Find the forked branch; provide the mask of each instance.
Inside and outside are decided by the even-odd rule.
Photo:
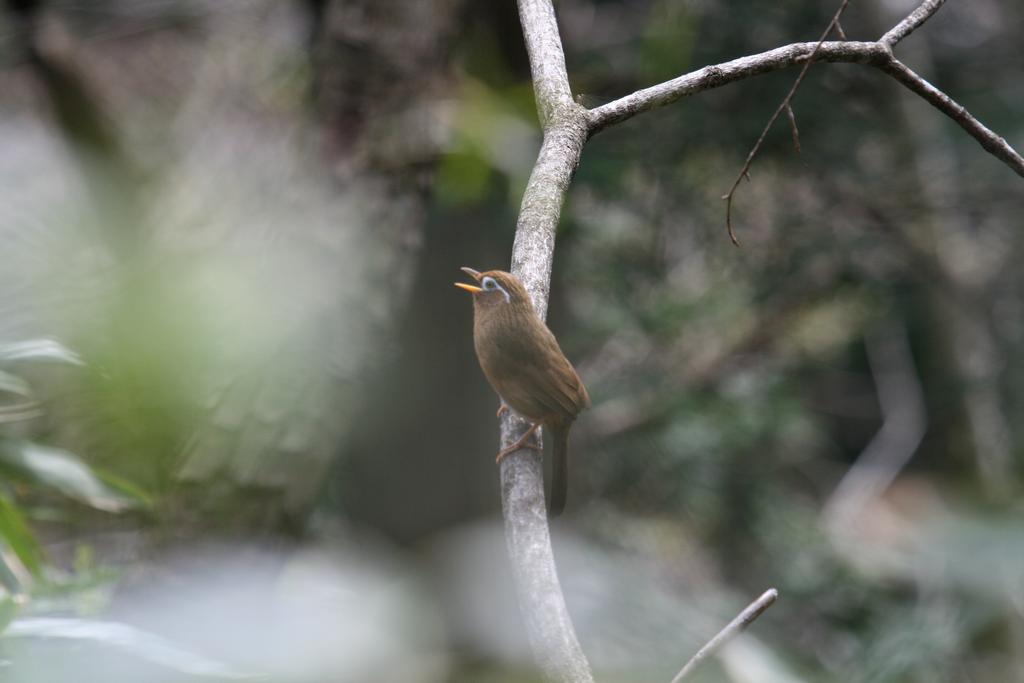
[[[922,24],[938,10],[945,0],[926,0],[878,40],[873,42],[837,41],[827,43],[824,39],[832,29],[839,30],[838,17],[848,3],[844,1],[818,43],[797,43],[701,69],[631,94],[588,111],[591,134],[636,115],[674,102],[680,98],[750,77],[800,64],[805,65],[793,87],[774,114],[752,150],[731,189],[725,196],[727,200],[727,224],[732,240],[736,242],[731,225],[731,199],[741,179],[746,176],[769,128],[791,104],[792,97],[812,61],[856,63],[875,67],[890,76],[955,121],[987,151],[1024,178],[1024,158],[1004,139],[986,127],[951,97],[933,86],[893,56],[892,48]]]

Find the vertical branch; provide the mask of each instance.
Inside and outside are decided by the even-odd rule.
[[[562,46],[552,3],[548,0],[521,0],[518,4],[521,23],[524,30],[524,37],[528,54],[538,110],[542,126],[546,129],[554,110],[560,105],[572,104],[572,99]]]
[[[543,143],[523,197],[514,240],[511,269],[525,284],[539,317],[545,320],[557,227],[564,199],[587,138],[587,126],[582,109],[571,103],[564,110],[560,110],[545,130]]]
[[[519,10],[531,66],[539,115],[544,131],[544,140],[523,198],[512,254],[512,270],[524,283],[541,320],[546,314],[557,224],[566,193],[589,133],[584,109],[572,102],[561,43],[551,0],[519,0]],[[569,683],[593,683],[590,667],[580,647],[559,583],[552,550],[546,512],[542,462],[538,452],[521,448],[501,460],[501,490],[506,539],[520,606],[535,658],[546,679]],[[501,422],[501,441],[503,448],[513,444],[529,425],[507,412]]]
[[[536,450],[521,449],[504,458],[501,465],[501,488],[506,537],[521,609],[535,656],[545,676],[554,681],[591,682],[592,678],[587,661],[581,650],[560,586],[552,552],[545,502],[542,457]],[[513,248],[512,271],[523,280],[542,319],[546,311],[556,228],[565,193],[586,139],[586,131],[581,109],[575,117],[554,118],[552,125],[545,133],[544,141],[524,197]],[[505,448],[516,442],[529,424],[508,412],[501,423],[501,445]]]

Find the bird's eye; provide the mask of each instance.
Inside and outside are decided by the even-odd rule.
[[[497,286],[496,282],[490,277],[485,277],[482,282],[484,290],[494,290]]]

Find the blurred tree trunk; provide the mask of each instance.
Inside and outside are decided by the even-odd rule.
[[[445,448],[447,437],[467,422],[460,409],[486,400],[486,394],[468,398],[444,395],[445,387],[460,384],[454,378],[476,372],[469,334],[464,349],[450,349],[450,321],[469,316],[469,306],[450,285],[458,266],[477,261],[486,234],[478,228],[487,212],[449,213],[428,207],[434,170],[446,142],[451,92],[450,59],[456,36],[467,20],[463,0],[416,4],[393,0],[358,0],[354,2],[313,2],[318,23],[313,29],[314,105],[318,118],[328,131],[328,151],[341,185],[355,178],[380,188],[383,207],[377,228],[387,233],[397,257],[375,286],[386,299],[392,322],[383,330],[388,362],[370,371],[360,384],[357,410],[330,481],[326,504],[343,508],[351,516],[396,538],[412,539],[466,515],[467,492],[479,491],[487,473],[485,457],[475,464],[456,458],[466,450]],[[475,497],[477,507],[485,505],[482,495]]]
[[[302,130],[291,109],[262,100],[266,63],[236,69],[238,57],[252,56],[253,26],[276,34],[263,37],[271,54],[296,18],[275,2],[254,6],[244,19],[212,13],[198,17],[211,39],[171,47],[196,57],[185,65],[180,107],[165,133],[175,156],[143,192],[138,168],[129,161],[131,116],[140,113],[91,95],[89,69],[150,48],[147,41],[129,44],[76,41],[70,19],[55,4],[47,20],[68,31],[67,54],[86,53],[95,60],[57,60],[35,41],[37,2],[10,2],[9,8],[22,18],[30,62],[51,101],[54,121],[82,166],[77,170],[95,196],[99,226],[117,264],[97,274],[103,286],[87,292],[98,313],[88,321],[86,356],[102,362],[86,395],[95,424],[76,434],[81,420],[68,413],[55,418],[78,448],[127,462],[127,476],[162,494],[166,524],[177,533],[203,533],[221,526],[237,532],[300,531],[342,443],[360,442],[356,461],[387,464],[375,486],[396,492],[438,472],[419,457],[403,470],[385,452],[393,421],[365,443],[347,438],[367,415],[393,415],[394,397],[373,389],[398,385],[400,395],[411,396],[402,380],[373,369],[401,353],[407,338],[415,352],[424,331],[438,330],[437,317],[408,315],[434,308],[416,294],[427,291],[454,310],[463,301],[431,283],[412,289],[417,277],[439,278],[436,257],[462,240],[458,230],[425,239],[433,171],[449,136],[450,58],[464,3],[460,0],[425,3],[307,0],[290,7],[307,11],[311,69],[309,105],[314,114],[315,135]],[[186,333],[195,302],[180,299],[181,284],[202,271],[251,262],[297,267],[316,287],[302,302],[265,301],[276,328],[253,360],[231,349],[222,359]],[[130,67],[96,84],[131,91]],[[301,166],[289,157],[309,137],[315,142]],[[317,168],[330,168],[332,178],[295,177]],[[370,504],[363,517],[378,522],[383,509]],[[333,196],[326,200],[316,194],[316,184],[333,186]],[[159,15],[147,28],[163,28],[172,21]],[[447,374],[430,374],[432,393]],[[477,235],[469,218],[459,229]],[[182,206],[196,215],[179,222]],[[266,189],[288,191],[270,200]],[[438,358],[451,358],[447,348],[437,348]],[[422,366],[416,356],[409,356],[409,368]],[[198,393],[203,405],[188,406]],[[206,366],[187,365],[199,356]]]
[[[329,500],[341,506],[348,515],[406,543],[488,511],[497,512],[500,500],[492,453],[498,449],[491,420],[498,401],[482,379],[472,346],[472,305],[466,296],[451,286],[460,266],[506,267],[515,221],[502,194],[486,196],[468,207],[434,200],[427,207],[428,182],[438,151],[436,146],[402,164],[384,155],[395,148],[394,139],[408,137],[417,112],[436,107],[448,93],[444,88],[448,52],[469,34],[483,33],[497,44],[505,62],[515,66],[524,81],[529,74],[514,2],[477,5],[451,0],[414,7],[402,2],[353,2],[336,18],[374,16],[398,23],[395,33],[373,48],[353,38],[360,30],[340,23],[323,34],[318,60],[331,60],[333,72],[317,74],[320,110],[337,133],[334,153],[349,159],[363,159],[375,173],[387,173],[398,197],[421,203],[420,217],[414,225],[416,249],[408,254],[400,271],[379,284],[388,289],[397,281],[409,295],[395,298],[395,321],[388,332],[396,347],[390,361],[371,375],[360,398],[360,410],[331,480]],[[379,55],[379,72],[373,78],[352,68],[350,61],[360,55]],[[428,60],[408,54],[409,39],[432,55]],[[367,115],[363,101],[372,97],[383,114]],[[397,83],[387,74],[409,72],[410,84]],[[471,394],[454,394],[451,387],[474,387]],[[364,130],[363,140],[351,139],[351,132]],[[508,212],[500,225],[493,218]],[[366,154],[356,152],[364,145],[371,147]]]
[[[326,286],[340,289],[326,294],[339,301],[355,299],[355,318],[331,307],[324,311],[324,338],[312,341],[310,373],[298,386],[301,395],[285,400],[304,403],[319,436],[288,452],[280,447],[264,468],[288,473],[277,485],[292,488],[302,481],[298,495],[265,499],[278,513],[255,521],[271,529],[291,526],[300,532],[315,503],[357,512],[361,522],[395,532],[389,512],[400,509],[399,519],[411,519],[409,491],[435,483],[430,476],[436,469],[413,449],[399,451],[387,440],[396,434],[410,435],[426,428],[406,399],[414,397],[420,406],[430,402],[410,392],[410,373],[392,374],[408,343],[421,350],[431,327],[409,331],[409,311],[430,310],[430,305],[418,306],[419,293],[433,286],[416,286],[422,263],[436,263],[435,241],[426,236],[433,173],[449,136],[450,58],[463,0],[410,4],[396,0],[302,0],[310,18],[309,45],[311,64],[310,103],[321,143],[315,152],[323,156],[339,200],[358,207],[359,218],[332,226],[340,233],[359,233],[371,246],[358,271],[345,275],[351,255],[335,254],[339,278]],[[243,407],[235,411],[235,441],[245,443],[246,419],[255,410]],[[203,463],[192,473],[200,480],[214,468]],[[288,343],[282,353],[294,353],[295,345]],[[252,391],[240,389],[240,401]],[[387,390],[397,385],[397,397]],[[264,434],[252,443],[272,438]]]

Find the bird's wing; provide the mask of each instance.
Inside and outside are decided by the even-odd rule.
[[[589,398],[578,375],[559,347],[555,338],[546,327],[542,326],[543,333],[527,337],[519,335],[504,341],[505,351],[510,362],[515,364],[511,371],[522,377],[522,384],[531,388],[530,397],[526,400],[531,400],[543,407],[543,412],[548,415],[557,415],[572,420],[589,404]],[[515,398],[502,395],[514,408]],[[538,342],[541,348],[533,348]]]

